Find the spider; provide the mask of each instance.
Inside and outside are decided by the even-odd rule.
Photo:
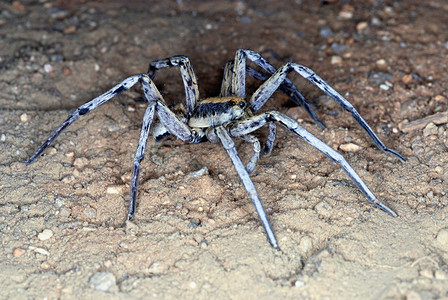
[[[268,154],[272,151],[276,134],[277,123],[282,125],[332,160],[338,163],[368,200],[375,206],[392,216],[399,216],[396,212],[377,199],[341,154],[336,151],[300,126],[296,121],[284,114],[277,111],[270,111],[256,115],[255,113],[267,102],[276,90],[282,91],[296,103],[304,108],[312,120],[321,128],[325,127],[310,107],[310,102],[306,100],[291,81],[285,76],[294,71],[315,85],[329,96],[346,111],[350,112],[353,117],[367,133],[379,149],[394,155],[403,161],[407,160],[403,156],[391,149],[387,148],[357,111],[350,103],[309,68],[292,62],[286,63],[277,70],[257,52],[245,49],[236,50],[235,60],[226,63],[224,70],[224,75],[219,96],[200,100],[196,77],[188,57],[184,56],[175,56],[150,62],[148,73],[130,76],[105,93],[78,107],[50,136],[25,163],[30,164],[44,152],[57,136],[77,119],[103,104],[115,96],[129,89],[138,82],[142,83],[144,97],[148,103],[143,119],[141,132],[133,164],[130,192],[130,199],[128,219],[132,219],[136,211],[138,182],[140,164],[143,159],[151,125],[156,114],[159,121],[154,125],[153,134],[156,141],[171,135],[185,142],[196,143],[207,141],[214,143],[220,142],[228,153],[241,180],[255,207],[270,244],[275,248],[279,249],[278,243],[265,211],[249,174],[254,171],[261,152],[260,141],[251,133],[268,124],[269,132],[262,154]],[[185,105],[181,104],[169,108],[153,81],[156,71],[172,67],[179,67],[185,91]],[[253,154],[245,167],[241,161],[232,138],[238,138],[253,144]],[[245,87],[247,74],[263,82],[260,86],[250,97],[246,97]],[[247,59],[265,71],[269,76],[246,65]]]

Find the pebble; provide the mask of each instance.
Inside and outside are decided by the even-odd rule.
[[[438,233],[436,239],[441,245],[448,246],[448,229],[444,228],[446,229],[441,229]]]
[[[15,248],[13,251],[13,257],[19,257],[25,254],[26,252],[26,250],[21,248]]]
[[[353,16],[353,11],[348,11],[344,10],[340,12],[338,16],[340,17],[338,18],[349,20],[347,19],[351,19]]]
[[[444,280],[448,279],[448,277],[447,273],[442,270],[436,270],[434,275],[435,275],[434,277],[439,280]]]
[[[189,286],[191,289],[195,289],[197,286],[198,285],[194,282],[190,282],[189,285]]]
[[[346,152],[357,152],[362,149],[362,147],[353,143],[348,143],[346,144],[342,144],[338,147],[342,150]]]
[[[423,136],[428,137],[426,136],[433,135],[437,135],[438,131],[438,129],[436,125],[432,122],[430,122],[423,130]]]
[[[93,285],[96,290],[105,291],[109,291],[112,287],[116,287],[116,279],[114,275],[112,273],[108,272],[101,272],[92,276],[89,282],[92,286]]]
[[[51,255],[50,254],[48,251],[42,248],[38,248],[30,247],[30,249],[33,248],[32,250],[34,250],[34,252],[47,256]]]
[[[379,88],[380,86],[380,90],[381,89],[386,91],[389,90],[391,86],[387,84],[380,84]]]
[[[407,74],[403,76],[401,80],[403,83],[408,84],[412,82],[413,78],[411,74]]]
[[[441,103],[445,101],[447,99],[442,95],[437,95],[434,97],[434,101],[436,102],[440,102]]]
[[[41,233],[38,234],[38,239],[42,241],[44,241],[50,239],[53,235],[53,234],[52,230],[48,229],[43,230]]]
[[[21,116],[20,114],[20,118],[21,122],[25,123],[29,120],[29,116],[25,113],[24,112]]]
[[[122,188],[124,187],[120,186],[111,186],[107,187],[106,193],[109,194],[122,194]]]
[[[326,26],[322,26],[319,33],[320,35],[320,36],[328,38],[328,37],[332,37],[334,34],[331,29],[330,27]]]
[[[77,158],[75,159],[73,164],[76,168],[81,169],[83,169],[89,162],[90,161],[86,158],[82,157],[83,158]]]
[[[297,282],[296,280],[294,284],[295,286],[296,287],[301,287],[305,286],[305,283],[303,281],[297,280]]]
[[[0,139],[1,142],[5,142],[6,140],[6,135],[5,134],[1,134]]]
[[[342,62],[342,58],[339,56],[332,56],[331,59],[331,64],[341,64]]]
[[[53,67],[52,65],[47,63],[47,64],[44,65],[44,71],[47,73],[51,73],[53,71]]]
[[[359,22],[356,26],[357,31],[361,31],[365,30],[368,26],[368,23],[366,22]]]
[[[381,71],[386,71],[387,69],[387,63],[385,59],[380,59],[375,62],[375,63],[378,69],[383,70]]]
[[[428,269],[424,269],[420,270],[419,274],[424,277],[431,279],[434,277],[432,270]]]

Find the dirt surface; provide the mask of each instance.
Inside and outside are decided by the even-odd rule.
[[[156,1],[1,1],[0,6],[0,204],[0,299],[140,298],[225,299],[448,299],[448,164],[447,119],[448,5],[446,1],[327,1],[240,1]],[[145,72],[149,61],[183,53],[190,57],[199,81],[201,98],[218,95],[224,65],[240,47],[257,50],[277,67],[290,60],[311,67],[352,103],[385,143],[408,158],[406,163],[380,151],[351,117],[315,87],[295,75],[290,76],[307,98],[317,103],[315,109],[328,128],[321,130],[306,114],[278,92],[265,107],[286,113],[345,156],[373,192],[401,215],[395,219],[370,205],[341,168],[286,130],[280,129],[272,155],[261,158],[252,178],[267,209],[282,251],[271,248],[250,200],[222,146],[209,143],[190,145],[171,138],[158,143],[150,140],[142,166],[136,220],[126,223],[131,169],[146,104],[136,101],[142,97],[140,87],[122,94],[75,122],[36,162],[28,166],[22,164],[74,108],[100,94],[129,75]],[[155,81],[169,104],[184,99],[181,79],[177,69],[158,72]],[[237,141],[239,152],[246,162],[252,152],[250,145]],[[248,89],[252,93],[260,83],[251,79]],[[261,129],[259,136],[264,141],[267,132]]]

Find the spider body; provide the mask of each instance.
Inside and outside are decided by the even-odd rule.
[[[242,118],[248,114],[246,101],[240,97],[215,97],[209,98],[200,101],[195,108],[188,122],[188,126],[195,128],[205,128],[219,126],[234,120]]]
[[[296,103],[304,108],[314,122],[321,127],[325,126],[317,117],[311,108],[309,103],[286,76],[293,71],[304,77],[328,95],[345,110],[349,111],[353,117],[381,150],[392,154],[404,161],[405,159],[398,153],[386,147],[365,121],[351,104],[309,68],[293,63],[286,63],[277,70],[258,53],[251,50],[241,49],[236,52],[234,61],[226,63],[220,96],[199,100],[199,92],[196,78],[188,58],[184,56],[176,56],[151,62],[147,73],[130,76],[105,93],[80,106],[53,133],[25,163],[29,164],[39,157],[58,135],[80,116],[86,114],[120,93],[129,89],[138,82],[142,83],[144,96],[148,103],[143,119],[141,132],[133,164],[129,208],[129,220],[134,217],[136,209],[138,180],[141,160],[143,159],[151,125],[156,115],[158,119],[154,124],[153,135],[155,140],[159,141],[171,135],[186,142],[195,143],[206,141],[221,143],[231,159],[240,178],[254,205],[271,245],[279,250],[278,243],[255,187],[249,175],[255,168],[261,152],[260,141],[251,133],[266,125],[270,127],[263,154],[267,154],[272,151],[276,134],[276,123],[280,124],[340,165],[367,199],[374,205],[392,216],[398,216],[395,212],[376,198],[363,181],[348,163],[343,156],[303,128],[293,119],[277,111],[270,111],[256,115],[256,113],[271,97],[276,90],[282,91]],[[179,67],[185,90],[185,105],[181,104],[168,107],[153,81],[155,74],[159,70],[176,66]],[[232,138],[238,138],[253,144],[253,154],[245,167],[241,161]],[[245,89],[245,78],[247,74],[263,82],[259,88],[248,98]],[[265,71],[259,72],[246,65],[246,58]]]

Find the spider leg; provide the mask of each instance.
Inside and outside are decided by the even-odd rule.
[[[184,56],[173,56],[168,58],[159,60],[152,61],[149,65],[148,74],[151,79],[154,79],[155,75],[155,72],[161,69],[174,67],[175,66],[179,66],[180,71],[184,86],[186,98],[186,103],[187,113],[189,117],[194,109],[199,98],[199,91],[196,76],[194,72],[190,61],[188,57]]]
[[[302,106],[304,110],[308,113],[309,117],[322,129],[326,128],[325,124],[320,120],[318,118],[316,114],[312,109],[309,102],[298,90],[292,82],[285,81],[280,85],[279,90],[289,97],[298,105]],[[261,73],[249,67],[246,67],[246,72],[253,77],[264,82],[271,77]]]
[[[269,122],[277,121],[309,144],[314,147],[332,160],[340,164],[342,168],[368,200],[375,206],[381,209],[395,218],[398,214],[380,201],[376,199],[375,195],[370,190],[341,154],[336,151],[300,126],[296,121],[282,113],[276,111],[272,111],[235,123],[229,130],[231,136],[238,137],[242,135],[246,135],[258,129]]]
[[[224,70],[222,83],[220,92],[219,97],[225,97],[232,96],[232,92],[231,89],[232,85],[233,65],[234,67],[233,61],[226,63]]]
[[[231,159],[239,176],[241,179],[246,190],[250,196],[258,214],[261,222],[264,228],[270,243],[273,247],[279,250],[278,243],[266,213],[258,195],[255,187],[236,150],[234,143],[226,130],[221,126],[214,128],[214,132],[218,137]]]
[[[54,140],[70,125],[81,115],[84,115],[122,92],[127,90],[137,83],[141,79],[143,75],[135,75],[128,77],[105,93],[80,106],[69,116],[67,120],[62,123],[51,135],[36,151],[28,160],[23,163],[30,164],[43,153]]]
[[[142,127],[136,153],[134,159],[132,174],[131,188],[130,193],[130,199],[128,219],[131,220],[135,214],[137,201],[138,181],[141,160],[144,158],[144,154],[151,124],[153,120],[155,110],[156,102],[153,101],[149,103],[148,107],[147,107],[143,118]]]
[[[276,136],[276,123],[274,122],[269,122],[269,132],[268,137],[265,143],[265,147],[263,150],[263,155],[269,155],[272,151],[274,143]]]
[[[261,149],[259,140],[255,136],[250,134],[251,135],[245,135],[238,137],[241,139],[247,142],[252,143],[254,148],[254,152],[248,163],[246,167],[247,172],[250,174],[254,171],[260,155]]]
[[[154,83],[148,75],[144,74],[141,80],[145,97],[149,102],[154,101],[156,102],[156,112],[160,122],[165,128],[169,133],[175,136],[183,141],[191,141],[192,135],[189,126],[182,121],[174,112],[169,109],[164,100],[158,89]]]
[[[301,65],[293,63],[287,63],[280,68],[254,92],[250,101],[252,103],[266,102],[282,83],[290,72],[294,70],[303,77],[311,82],[322,90],[336,102],[345,110],[351,113],[353,117],[357,122],[367,133],[379,149],[394,155],[403,161],[407,161],[404,157],[395,151],[385,146],[385,145],[373,131],[364,119],[360,115],[350,102],[343,97],[310,69]]]
[[[245,77],[246,73],[255,78],[264,81],[270,77],[247,66],[246,65],[246,58],[248,59],[263,69],[271,75],[277,70],[265,59],[258,53],[254,51],[245,49],[240,49],[236,51],[235,56],[232,83],[232,95],[237,95],[243,97],[245,96]],[[293,83],[286,77],[280,86],[280,90],[288,96],[298,105],[302,106],[314,122],[321,128],[325,128],[325,124],[319,120],[317,116],[311,108],[309,101],[301,94]],[[259,110],[265,103],[269,99],[261,99],[263,101],[251,102],[251,107],[254,112]]]

